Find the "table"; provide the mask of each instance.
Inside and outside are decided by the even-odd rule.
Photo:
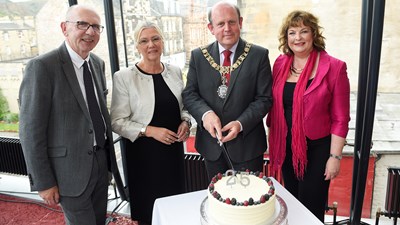
[[[200,191],[192,192],[183,194],[160,198],[155,201],[153,209],[152,225],[201,225],[200,216],[200,205],[207,195],[206,189]],[[286,202],[288,210],[288,225],[324,225],[315,216],[292,195],[275,179],[272,178],[277,194]]]

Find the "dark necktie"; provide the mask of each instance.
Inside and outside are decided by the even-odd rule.
[[[86,94],[87,102],[94,129],[96,141],[98,146],[103,147],[104,147],[105,141],[104,135],[105,129],[104,123],[102,117],[99,107],[99,105],[96,98],[92,78],[91,72],[89,70],[87,62],[85,61],[83,65],[84,70],[83,72],[85,91],[86,89]]]
[[[230,55],[231,55],[231,51],[229,50],[225,50],[223,51],[224,57],[223,66],[231,66]],[[226,73],[228,74],[225,74],[226,79],[226,83],[228,86],[230,78],[230,73]]]

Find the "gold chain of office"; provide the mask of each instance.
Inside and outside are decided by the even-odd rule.
[[[210,55],[205,46],[200,47],[204,56],[212,67],[216,70],[220,72],[220,74],[225,74],[233,72],[234,70],[238,68],[245,59],[247,57],[248,53],[249,52],[252,45],[251,43],[246,42],[245,49],[244,47],[244,52],[239,56],[235,63],[231,66],[221,66],[215,62],[215,61],[211,55]]]

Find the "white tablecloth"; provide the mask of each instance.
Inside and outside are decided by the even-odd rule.
[[[201,225],[200,216],[200,205],[207,195],[206,190],[199,191],[173,196],[156,199],[153,210],[152,225]],[[276,193],[286,202],[288,210],[288,225],[324,225],[319,220],[280,184],[273,178],[272,179],[276,189]]]

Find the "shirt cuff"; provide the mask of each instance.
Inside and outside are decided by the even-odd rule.
[[[209,113],[213,112],[213,110],[208,110],[210,111],[206,111],[202,116],[202,121],[204,121],[204,117]]]
[[[242,132],[243,131],[243,127],[240,121],[239,120],[235,120],[240,124],[240,132]]]

